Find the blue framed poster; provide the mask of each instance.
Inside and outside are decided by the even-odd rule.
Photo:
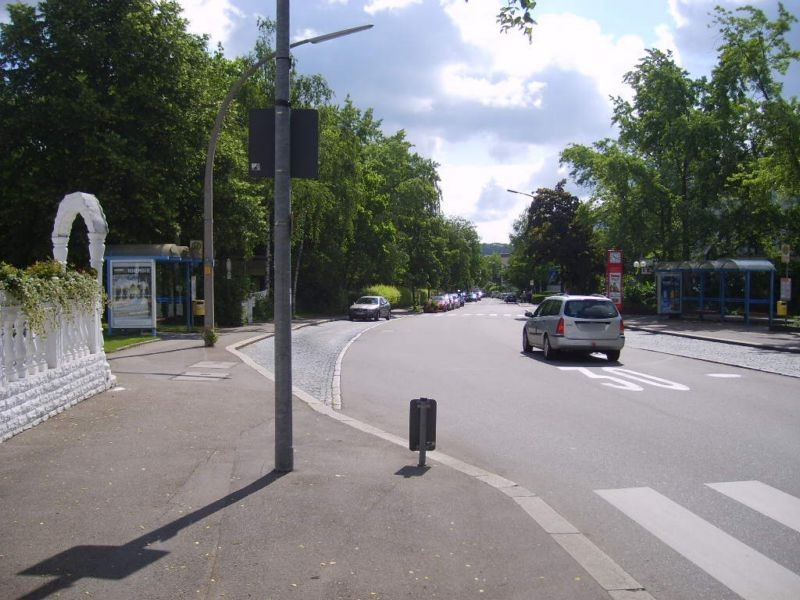
[[[682,314],[682,272],[657,272],[657,280],[658,314]]]
[[[155,260],[120,260],[108,259],[108,284],[109,332],[115,328],[126,329],[152,329],[155,335],[156,323]]]

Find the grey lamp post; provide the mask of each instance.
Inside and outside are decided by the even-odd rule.
[[[204,183],[204,243],[203,248],[205,313],[204,318],[204,330],[208,332],[214,329],[215,316],[214,299],[214,254],[213,231],[213,165],[217,144],[223,121],[228,112],[231,103],[245,82],[267,62],[275,57],[278,52],[272,52],[255,63],[234,83],[225,97],[217,114],[211,133],[208,146],[205,166]],[[373,25],[365,25],[301,40],[290,44],[288,48],[292,48],[309,43],[316,44],[371,28]]]
[[[512,189],[508,189],[505,191],[512,193],[529,197],[535,200],[535,196],[531,194],[514,190]]]

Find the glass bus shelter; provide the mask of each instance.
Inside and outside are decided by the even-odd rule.
[[[698,315],[701,319],[707,316],[724,320],[728,318],[742,318],[745,323],[750,323],[752,317],[766,318],[771,327],[774,313],[775,267],[772,262],[764,259],[738,259],[724,258],[710,261],[691,261],[659,263],[654,267],[657,286],[658,313],[670,315]]]

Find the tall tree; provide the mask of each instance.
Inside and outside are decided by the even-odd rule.
[[[8,5],[9,23],[0,24],[0,171],[3,200],[0,216],[7,232],[0,241],[0,256],[20,265],[48,255],[50,227],[59,201],[65,194],[78,190],[96,193],[105,211],[110,227],[109,242],[175,242],[184,235],[182,219],[199,207],[203,143],[211,124],[210,111],[214,70],[204,38],[187,33],[178,2],[145,0],[49,0],[34,7],[22,4]]]
[[[535,267],[552,263],[558,267],[561,275],[562,290],[590,293],[596,290],[596,276],[601,272],[602,264],[601,256],[593,241],[592,230],[578,198],[565,190],[566,180],[561,180],[554,189],[538,188],[526,212],[518,221],[518,233],[512,240],[517,261],[529,265],[531,276]]]

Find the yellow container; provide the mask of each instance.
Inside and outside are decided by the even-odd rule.
[[[787,308],[787,303],[779,300],[777,303],[777,311],[776,309],[777,316],[786,317],[788,313]]]
[[[205,304],[204,300],[192,300],[193,308],[193,316],[205,316]]]

